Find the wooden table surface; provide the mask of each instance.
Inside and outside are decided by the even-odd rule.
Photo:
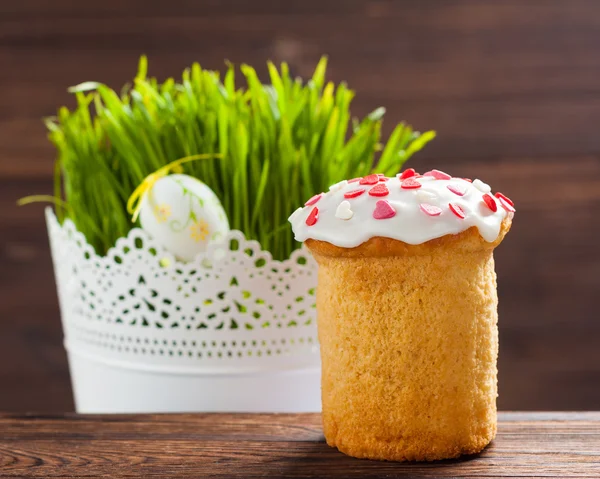
[[[551,413],[500,413],[497,439],[483,453],[463,460],[405,464],[360,460],[348,457],[327,446],[323,438],[319,414],[201,414],[84,416],[80,415],[0,415],[0,477],[245,477],[345,477],[471,477],[600,477],[600,412],[570,413]]]

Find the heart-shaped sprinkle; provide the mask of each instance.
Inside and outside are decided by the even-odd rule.
[[[389,191],[385,184],[379,183],[369,190],[369,196],[382,197],[389,195]]]
[[[350,207],[350,202],[346,201],[342,201],[339,205],[336,210],[335,217],[339,219],[346,220],[348,220],[352,218],[354,213],[353,212]]]
[[[437,199],[437,195],[431,191],[421,189],[416,192],[417,200],[418,198],[419,202],[426,203],[430,203],[434,200]]]
[[[487,184],[478,179],[475,179],[472,183],[477,189],[483,193],[488,193],[491,191],[491,187]]]
[[[339,182],[330,186],[329,189],[329,191],[334,192],[336,192],[340,190],[349,183],[347,182],[349,181],[343,180]]]
[[[377,184],[379,180],[379,176],[376,174],[372,174],[360,179],[359,184],[364,185],[373,185]]]
[[[455,203],[449,203],[449,208],[455,216],[456,216],[461,219],[463,219],[467,216],[465,212],[461,206]]]
[[[377,201],[375,209],[373,213],[373,218],[380,220],[381,219],[386,219],[394,217],[396,214],[396,210],[392,207],[388,201],[384,200]]]
[[[379,182],[385,182],[389,181],[389,178],[388,178],[384,176],[380,176],[379,178]]]
[[[366,190],[364,188],[362,189],[357,189],[351,190],[345,193],[344,194],[344,198],[354,198],[359,196],[363,194]]]
[[[311,226],[315,225],[318,220],[318,218],[319,212],[318,207],[314,207],[308,216],[306,220],[306,225]]]
[[[498,199],[502,207],[507,211],[513,213],[516,211],[513,205],[509,203],[504,195],[500,196],[497,196]]]
[[[424,173],[424,176],[430,176],[440,180],[448,180],[452,178],[451,176],[446,173],[436,169]]]
[[[467,190],[466,185],[465,185],[457,183],[453,184],[447,185],[447,187],[450,191],[459,196],[463,196],[466,194]]]
[[[320,200],[323,195],[324,194],[320,193],[316,195],[315,195],[308,200],[305,204],[305,206],[311,206],[315,204]]]
[[[430,216],[439,216],[442,212],[441,208],[440,208],[436,206],[425,203],[422,203],[419,205],[421,210],[425,213]]]
[[[461,179],[470,183],[472,183],[473,180],[468,178],[461,178]]]
[[[350,180],[348,180],[348,183],[352,183],[360,181],[363,178],[361,177],[356,177],[358,178],[354,178]]]
[[[414,189],[421,188],[421,183],[412,177],[402,181],[401,186],[404,189]]]
[[[409,168],[401,173],[398,177],[400,180],[404,180],[408,178],[413,177],[417,175],[416,171],[412,168]]]
[[[487,207],[493,212],[497,212],[497,204],[495,200],[492,196],[488,194],[484,194],[482,198]]]
[[[503,194],[499,192],[498,192],[494,195],[499,199],[503,199],[509,204],[512,206],[514,206],[514,202],[513,201]]]

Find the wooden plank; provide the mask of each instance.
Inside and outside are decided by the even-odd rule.
[[[600,102],[599,98],[557,99],[548,100],[508,99],[502,102],[446,100],[438,101],[408,102],[363,98],[355,102],[356,107],[353,111],[360,116],[381,105],[388,105],[388,127],[407,118],[417,129],[423,130],[431,128],[439,132],[438,138],[419,154],[417,158],[433,160],[440,167],[449,167],[465,161],[498,161],[508,157],[529,157],[541,164],[549,158],[579,156],[596,156],[600,151],[600,137],[590,131],[592,125],[600,123]],[[46,132],[40,118],[55,114],[55,109],[49,105],[45,111],[28,118],[0,120],[0,158],[7,158],[0,165],[0,174],[16,178],[33,176],[47,176],[51,174],[55,151],[46,138]],[[78,81],[70,81],[62,85],[73,84]]]
[[[309,76],[320,54],[329,53],[331,59],[330,78],[346,82],[359,91],[354,111],[359,116],[383,104],[388,108],[387,132],[394,122],[408,120],[420,129],[433,128],[441,132],[437,141],[422,154],[446,163],[457,157],[467,158],[588,154],[600,152],[600,140],[593,127],[600,121],[599,92],[600,60],[594,50],[600,34],[600,3],[586,0],[532,2],[420,1],[403,2],[353,1],[342,9],[315,0],[299,6],[279,6],[270,2],[206,2],[167,7],[140,1],[124,4],[111,1],[92,7],[67,1],[30,7],[39,2],[7,3],[0,6],[0,89],[5,93],[0,100],[0,157],[14,160],[0,163],[0,174],[24,175],[31,171],[48,173],[53,150],[47,145],[39,118],[53,113],[58,105],[69,102],[65,87],[94,78],[117,88],[132,77],[139,53],[149,53],[152,72],[162,78],[178,74],[195,59],[210,68],[223,69],[223,59],[256,64],[265,79],[265,60],[288,60],[296,74]]]
[[[412,477],[597,477],[600,466],[600,413],[501,413],[497,438],[483,453],[460,460],[406,464],[360,460],[348,457],[327,446],[321,432],[319,414],[246,415],[219,414],[126,416],[0,416],[0,472],[3,476],[36,477],[236,477],[387,477],[405,475]]]

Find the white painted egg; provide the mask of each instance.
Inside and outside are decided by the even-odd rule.
[[[225,212],[217,196],[208,186],[197,179],[187,175],[179,174],[165,176],[157,180],[142,198],[139,217],[142,229],[179,259],[186,261],[191,261],[200,253],[206,250],[208,242],[221,240],[229,230],[229,223]]]

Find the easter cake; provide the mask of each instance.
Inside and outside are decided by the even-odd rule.
[[[496,280],[493,252],[509,230],[515,209],[511,200],[479,180],[456,178],[437,170],[420,175],[411,169],[391,178],[376,174],[337,183],[327,192],[314,196],[289,217],[297,240],[305,243],[319,264],[317,310],[322,362],[322,397],[324,433],[328,444],[351,456],[387,460],[437,460],[480,452],[496,434],[497,360],[498,345]]]

